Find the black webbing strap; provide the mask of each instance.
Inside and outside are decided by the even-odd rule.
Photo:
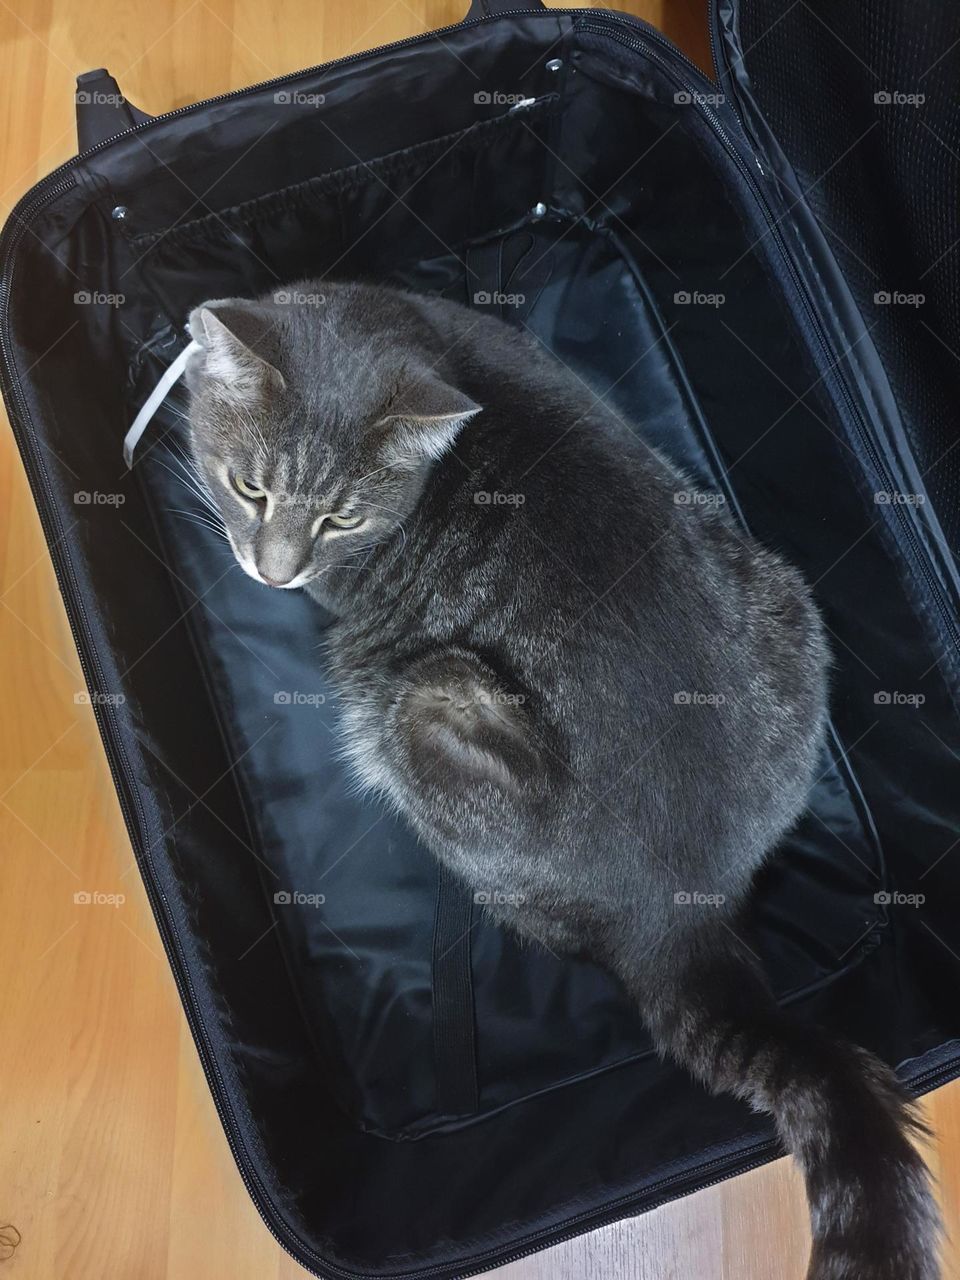
[[[437,1113],[447,1115],[474,1114],[478,1107],[478,1088],[475,1046],[475,1029],[471,965],[471,946],[474,923],[473,895],[464,883],[440,864],[438,878],[432,964],[433,986],[433,1032]]]

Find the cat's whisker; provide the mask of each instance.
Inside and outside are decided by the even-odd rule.
[[[407,536],[403,521],[403,513],[384,505],[373,502],[367,499],[362,499],[362,505],[371,507],[388,513],[398,517],[396,529],[400,534],[402,540],[401,545],[405,547],[407,539]],[[368,545],[373,546],[378,545],[374,543]],[[364,550],[367,548],[363,547],[358,550]]]
[[[184,447],[176,437],[170,437],[169,446],[177,451],[173,459],[180,463],[188,473],[212,499],[213,495],[206,479],[191,453]]]
[[[171,436],[163,441],[167,446],[167,450],[171,460],[184,468],[188,473],[195,474],[199,481],[199,474],[191,456],[186,452],[175,436]]]
[[[170,435],[165,439],[165,443],[172,449],[175,449],[178,455],[192,467],[194,466],[192,455],[184,446],[176,435]],[[189,418],[184,414],[177,415],[189,426]]]
[[[368,506],[385,511],[396,516],[402,521],[404,517],[403,513],[393,508],[366,499],[362,499],[363,506]]]
[[[219,520],[222,519],[219,509],[205,485],[201,482],[192,469],[188,469],[172,452],[169,458],[179,467],[176,472],[160,458],[156,461],[172,476],[187,487],[190,491],[203,505],[207,510]]]
[[[358,485],[363,483],[367,480],[385,471],[397,469],[405,464],[401,462],[394,462],[379,468],[358,479],[355,483]]]
[[[193,512],[179,510],[171,508],[167,508],[168,512],[178,518],[186,520],[197,525],[208,529],[226,542],[228,541],[226,532],[224,528],[215,524],[211,521]]]
[[[194,509],[170,508],[166,509],[177,514],[189,515],[199,520],[203,520],[221,529],[225,529],[225,525],[223,521],[208,514],[204,511],[198,511]]]

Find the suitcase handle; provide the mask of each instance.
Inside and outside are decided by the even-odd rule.
[[[104,67],[77,75],[76,107],[78,150],[82,152],[138,124],[152,118],[124,98],[116,81]]]

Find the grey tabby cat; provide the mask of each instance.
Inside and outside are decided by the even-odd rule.
[[[800,813],[814,776],[825,716],[828,656],[818,615],[799,573],[739,531],[717,505],[687,500],[689,481],[634,435],[572,375],[516,330],[449,302],[373,286],[304,281],[288,292],[297,302],[218,300],[195,309],[189,323],[201,347],[187,366],[193,453],[242,568],[276,588],[303,587],[336,614],[328,652],[342,700],[344,747],[361,779],[397,806],[435,854],[475,889],[501,888],[523,904],[492,907],[503,924],[556,950],[585,953],[620,977],[659,1047],[712,1090],[730,1092],[770,1115],[806,1177],[815,1237],[807,1280],[931,1280],[938,1275],[938,1220],[925,1166],[909,1140],[921,1125],[893,1073],[866,1052],[792,1021],[781,1012],[737,933],[755,871]],[[680,891],[694,887],[726,897],[722,907],[684,903]]]

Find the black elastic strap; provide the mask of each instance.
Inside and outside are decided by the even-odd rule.
[[[471,945],[473,926],[473,895],[466,885],[441,864],[439,868],[432,963],[433,985],[433,1033],[436,1082],[436,1111],[444,1116],[474,1114],[478,1108],[478,1088],[475,1043],[475,1029],[471,964]]]
[[[466,252],[466,283],[468,304],[516,325],[526,324],[543,290],[549,282],[554,268],[554,250],[546,234],[537,234],[532,230],[521,229],[483,244],[471,245]]]

